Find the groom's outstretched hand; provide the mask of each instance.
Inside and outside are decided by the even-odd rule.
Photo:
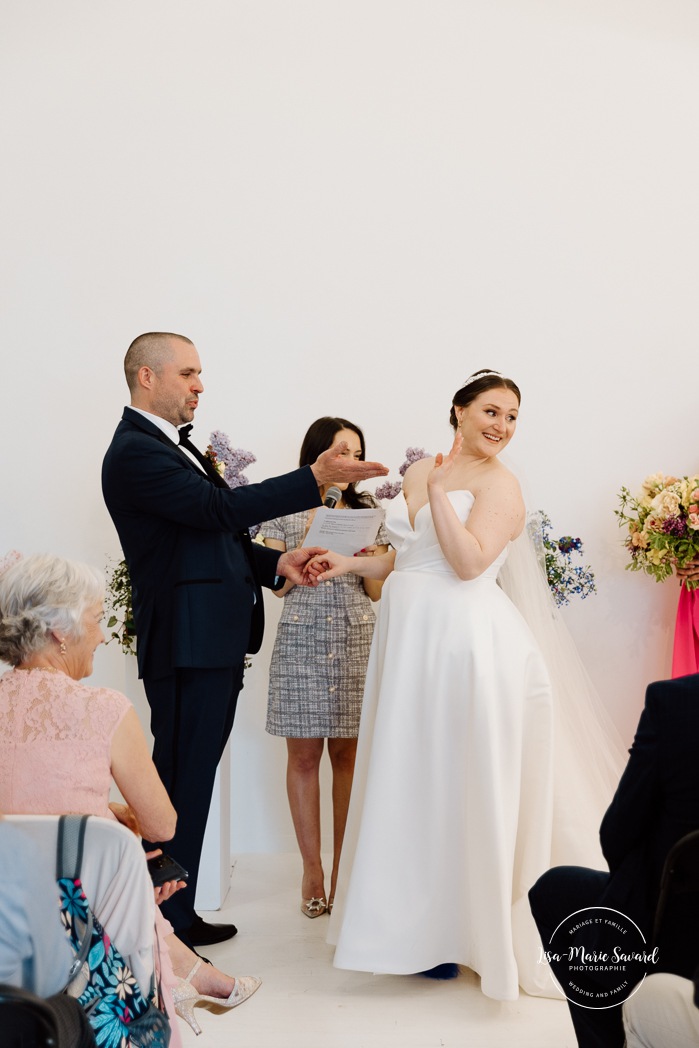
[[[301,548],[285,552],[281,555],[277,563],[277,574],[283,576],[297,585],[308,586],[316,586],[318,582],[316,576],[305,571],[306,566],[313,557],[326,554],[327,550],[317,547]]]
[[[342,441],[323,452],[317,459],[311,468],[319,487],[334,483],[348,483],[357,482],[389,474],[388,468],[379,463],[358,460],[351,456],[347,442]]]

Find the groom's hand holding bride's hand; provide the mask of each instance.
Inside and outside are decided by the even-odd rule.
[[[327,551],[319,547],[309,547],[307,548],[299,548],[282,553],[277,563],[277,574],[286,578],[297,585],[306,586],[315,586],[319,583],[316,574],[308,572],[309,563],[313,558],[326,555]]]
[[[310,585],[315,585],[346,573],[351,569],[352,558],[328,551],[313,551],[318,554],[305,565],[305,573],[314,580]]]
[[[319,487],[334,484],[358,482],[381,476],[386,476],[389,472],[388,468],[377,462],[369,462],[355,459],[349,455],[349,447],[346,441],[341,441],[320,454],[311,468]]]

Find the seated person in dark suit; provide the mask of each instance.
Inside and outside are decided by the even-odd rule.
[[[44,868],[41,858],[33,841],[7,822],[0,820],[0,984],[23,988],[45,999],[55,1018],[59,1036],[58,1048],[88,1048],[94,1044],[94,1035],[84,1012],[75,999],[61,994],[68,980],[73,954],[60,915],[58,888],[50,870]],[[4,1031],[2,1037],[9,1036],[7,1018],[0,1017],[0,1026]]]
[[[530,905],[546,951],[553,933],[568,916],[587,907],[603,906],[616,910],[635,922],[650,945],[663,867],[668,852],[679,839],[699,827],[699,674],[650,684],[626,769],[600,828],[601,848],[609,866],[609,873],[577,867],[556,867],[540,877],[529,893]],[[569,1009],[580,1048],[622,1048],[624,1042],[621,1005],[605,1008],[584,1007],[569,1001]],[[669,930],[659,945],[658,961],[650,971],[667,971],[690,979],[696,965],[695,944],[676,927]],[[570,983],[571,961],[563,954],[551,960],[552,970],[562,987]]]

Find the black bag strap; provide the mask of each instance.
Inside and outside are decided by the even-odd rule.
[[[84,841],[86,826],[89,815],[73,815],[60,815],[58,829],[56,879],[68,878],[75,880],[80,878],[84,847]]]

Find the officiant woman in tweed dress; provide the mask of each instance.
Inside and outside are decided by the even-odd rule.
[[[315,588],[297,587],[288,582],[275,595],[285,598],[271,662],[267,727],[268,733],[287,738],[287,789],[292,817],[303,862],[301,911],[312,918],[331,910],[351,788],[365,676],[375,619],[372,603],[380,598],[381,584],[348,575]],[[365,460],[365,442],[361,428],[343,418],[323,417],[312,423],[302,443],[299,464],[314,462],[318,453],[343,441],[348,443],[348,456]],[[332,767],[333,831],[333,860],[329,896],[325,891],[321,852],[319,768],[326,738]],[[266,546],[289,551],[302,544],[316,510],[276,518],[261,526]],[[375,508],[378,504],[371,494],[355,492],[354,485],[337,484],[343,495],[336,508],[355,509]],[[387,540],[383,522],[367,554],[386,552]],[[331,485],[320,489],[322,499]]]

